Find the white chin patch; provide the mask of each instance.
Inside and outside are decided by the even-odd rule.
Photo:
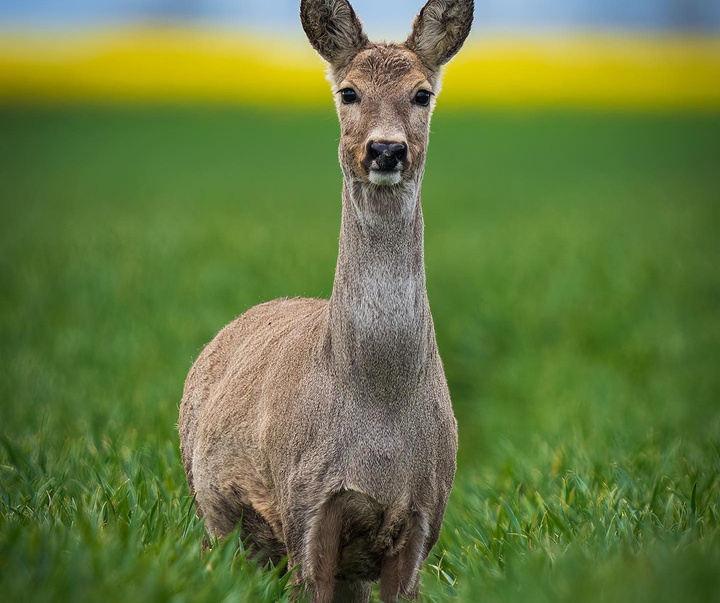
[[[400,183],[401,179],[401,173],[399,170],[391,171],[385,171],[370,169],[369,172],[369,179],[371,183],[380,186],[392,186]]]

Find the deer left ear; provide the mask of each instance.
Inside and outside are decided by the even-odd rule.
[[[311,44],[319,54],[335,68],[341,67],[348,63],[358,52],[367,46],[369,42],[358,17],[347,0],[301,0],[300,15],[303,28]]]
[[[433,69],[437,69],[448,61],[459,51],[470,31],[473,19],[474,0],[429,0],[415,19],[413,30],[405,43],[406,47],[415,52],[424,64]]]

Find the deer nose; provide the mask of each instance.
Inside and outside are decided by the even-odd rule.
[[[405,144],[397,142],[371,142],[369,145],[369,154],[371,161],[375,162],[380,170],[393,170],[397,168],[398,163],[404,162],[406,158],[407,148]]]

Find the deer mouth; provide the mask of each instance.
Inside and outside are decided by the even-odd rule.
[[[382,169],[371,166],[368,172],[368,178],[371,183],[380,186],[390,186],[399,184],[402,179],[402,167],[399,163],[394,169]]]

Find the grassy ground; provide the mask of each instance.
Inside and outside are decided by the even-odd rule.
[[[454,113],[441,110],[436,117],[424,192],[429,293],[460,429],[459,471],[440,541],[424,570],[422,601],[720,601],[720,297],[720,117],[716,115],[637,115],[582,113]],[[281,570],[264,571],[246,562],[234,538],[201,555],[202,526],[194,517],[179,457],[175,424],[184,375],[201,347],[227,322],[251,304],[284,295],[327,296],[331,290],[339,222],[339,172],[334,154],[338,130],[331,110],[294,115],[215,109],[5,110],[0,110],[0,588],[5,601],[271,601],[286,598]]]

